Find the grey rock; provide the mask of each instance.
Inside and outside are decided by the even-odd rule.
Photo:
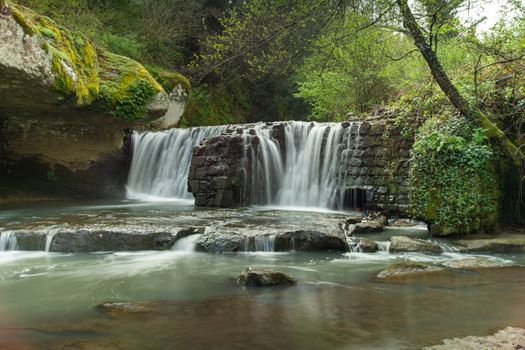
[[[345,252],[349,250],[344,234],[339,234],[334,232],[330,233],[326,233],[318,231],[308,230],[300,230],[296,231],[286,232],[277,235],[275,239],[275,251],[287,251],[291,250],[304,251],[334,251]]]
[[[376,242],[366,238],[355,237],[351,237],[348,241],[352,251],[367,253],[373,253],[378,251],[379,249],[378,245]]]
[[[76,232],[61,232],[54,235],[50,248],[50,252],[74,253],[85,252],[108,251],[129,251],[152,250],[166,250],[171,248],[175,242],[175,238],[172,234],[162,232],[143,234],[139,234],[122,232],[100,231],[80,231]]]
[[[418,239],[411,238],[404,236],[392,236],[390,239],[391,243],[389,249],[389,253],[399,253],[410,252],[430,254],[441,254],[443,251],[441,247],[437,244],[429,241]]]
[[[380,232],[384,231],[385,228],[383,224],[377,221],[366,221],[368,222],[363,222],[353,225],[351,225],[349,229],[350,235],[352,235],[364,233],[369,233]]]
[[[488,257],[472,257],[464,259],[448,261],[443,264],[444,266],[457,269],[467,269],[465,270],[474,269],[496,268],[507,267],[512,266],[512,263],[503,261]]]
[[[241,286],[248,287],[262,287],[285,286],[289,286],[296,285],[297,281],[291,277],[281,272],[265,270],[256,269],[248,267],[238,276],[237,281]]]

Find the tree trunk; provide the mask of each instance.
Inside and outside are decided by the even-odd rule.
[[[414,40],[416,46],[419,50],[427,63],[435,80],[456,109],[462,114],[477,124],[487,132],[488,137],[496,139],[502,146],[505,151],[517,165],[521,165],[525,160],[524,154],[512,143],[501,129],[496,125],[482,112],[478,109],[471,106],[469,102],[463,97],[451,81],[441,65],[435,53],[424,37],[414,17],[406,0],[395,0],[401,12],[404,23]]]

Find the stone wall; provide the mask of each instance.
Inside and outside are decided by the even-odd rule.
[[[410,149],[413,142],[411,134],[405,136],[393,117],[358,119],[358,123],[343,123],[343,127],[352,129],[345,133],[340,145],[341,150],[340,155],[341,169],[338,187],[340,196],[348,196],[352,193],[361,192],[360,200],[365,202],[363,207],[358,203],[357,208],[371,210],[384,210],[402,214],[408,211],[408,189],[407,185]],[[250,196],[253,196],[251,166],[251,146],[243,143],[242,133],[251,134],[251,126],[237,126],[235,131],[229,131],[230,135],[224,135],[212,138],[194,149],[189,178],[189,191],[194,194],[197,206],[232,207],[255,204]],[[283,155],[285,146],[282,123],[267,124],[272,131],[272,135],[279,142]]]

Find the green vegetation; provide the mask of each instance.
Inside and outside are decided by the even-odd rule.
[[[99,54],[102,80],[100,90],[100,98],[106,102],[115,115],[121,118],[131,120],[140,118],[144,115],[146,106],[154,94],[161,92],[163,89],[159,84],[148,72],[144,67],[135,61],[123,56],[116,55],[108,52],[100,51]]]
[[[433,233],[444,234],[474,232],[496,222],[499,206],[500,194],[496,171],[496,156],[483,130],[474,126],[465,119],[458,117],[435,117],[427,121],[421,128],[412,149],[411,166],[409,176],[410,200],[413,215],[432,223]]]

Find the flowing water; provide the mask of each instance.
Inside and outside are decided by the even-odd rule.
[[[193,198],[191,194],[187,192],[187,181],[193,148],[203,140],[222,133],[227,128],[224,126],[217,126],[213,127],[204,127],[185,129],[171,129],[167,131],[155,132],[134,133],[132,137],[133,155],[127,188],[129,197],[139,199],[153,199],[157,201],[161,198],[172,199],[189,199]]]
[[[212,227],[229,225],[266,228],[275,225],[301,225],[313,221],[332,226],[348,214],[334,212],[307,212],[272,210],[262,208],[232,209],[196,209],[185,203],[144,203],[124,202],[47,203],[0,209],[0,241],[4,250],[0,252],[0,348],[29,349],[235,349],[379,349],[411,349],[436,343],[442,338],[470,335],[485,335],[505,326],[525,326],[525,270],[520,267],[475,271],[456,270],[388,282],[375,279],[375,275],[391,262],[408,259],[438,263],[470,257],[453,251],[437,256],[418,254],[390,254],[384,249],[377,253],[271,253],[272,235],[263,235],[255,242],[260,252],[227,254],[208,254],[192,252],[192,248],[198,236],[194,235],[179,240],[171,251],[103,252],[87,254],[64,254],[8,250],[13,247],[13,230],[54,229],[77,225],[147,230],[151,226],[164,229],[189,225]],[[296,287],[257,290],[243,289],[236,284],[235,277],[247,266],[272,269],[285,272],[302,282]],[[367,235],[386,248],[389,235],[398,234],[425,237],[425,231],[418,229],[389,229],[385,232]],[[95,307],[104,302],[123,302],[140,303],[127,310],[107,313]],[[499,255],[491,258],[522,265],[525,261],[521,255]]]
[[[274,124],[270,125],[263,123],[239,127],[242,131],[244,159],[237,160],[247,168],[252,176],[244,186],[250,189],[249,197],[252,204],[285,207],[321,208],[342,209],[342,201],[345,188],[343,183],[351,156],[349,151],[357,149],[360,145],[360,122],[344,124],[338,123],[293,122],[283,123],[284,137],[280,142],[273,131]],[[133,156],[127,188],[129,198],[158,200],[164,198],[192,199],[191,194],[187,192],[187,180],[193,147],[199,144],[202,140],[226,132],[227,128],[223,127],[201,127],[189,129],[174,129],[162,132],[149,132],[133,135]]]

